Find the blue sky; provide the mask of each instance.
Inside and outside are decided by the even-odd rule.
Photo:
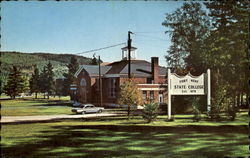
[[[170,40],[169,35],[164,33],[167,29],[161,25],[165,17],[165,13],[171,13],[181,6],[183,2],[169,1],[139,1],[135,2],[131,1],[126,2],[124,1],[107,1],[63,2],[35,2],[30,1],[26,2],[1,2],[1,14],[2,18],[1,25],[1,51],[41,52],[60,53],[74,54],[119,43],[127,42],[127,33],[129,30],[136,33],[132,36],[132,45],[138,48],[138,59],[143,59],[149,61],[152,56],[158,56],[160,61],[160,65],[167,66],[164,57],[170,44]],[[121,60],[121,48],[123,45],[96,52],[97,55],[101,55],[102,61],[109,62]],[[82,54],[82,56],[92,57],[94,53]]]

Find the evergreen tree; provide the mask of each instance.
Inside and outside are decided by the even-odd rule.
[[[205,71],[205,69],[210,68],[212,73],[212,111],[214,108],[217,114],[221,109],[226,110],[226,108],[233,108],[233,110],[229,109],[230,113],[234,116],[232,112],[235,108],[236,103],[238,104],[243,101],[243,96],[248,94],[245,81],[250,72],[246,69],[248,61],[248,51],[247,47],[248,39],[248,26],[250,5],[249,1],[236,1],[230,0],[228,1],[213,1],[204,3],[208,10],[208,15],[201,9],[201,5],[198,3],[186,3],[172,14],[167,14],[166,20],[164,21],[163,25],[171,29],[170,32],[172,44],[166,58],[170,66],[185,68],[197,75]]]
[[[30,89],[31,93],[35,93],[35,97],[37,100],[37,93],[41,92],[40,91],[40,86],[39,82],[40,83],[39,81],[40,77],[38,68],[35,66],[35,68],[34,73],[33,73],[31,78],[30,81]]]
[[[142,117],[148,122],[146,123],[150,123],[153,122],[157,118],[159,110],[159,105],[158,103],[154,103],[150,102],[152,103],[145,104],[143,111]]]
[[[48,85],[47,78],[47,71],[45,66],[44,66],[40,76],[39,81],[40,88],[39,88],[42,93],[44,93],[44,100],[45,98],[45,94],[47,91],[47,86],[48,88],[47,83]]]
[[[0,88],[0,96],[3,92],[4,94],[4,87],[6,83],[6,81],[5,77],[1,76],[0,77],[0,85],[1,83]]]
[[[11,72],[8,77],[7,84],[4,89],[5,93],[13,99],[15,99],[16,96],[23,92],[23,78],[22,78],[20,69],[19,69],[15,66],[14,65],[11,71]]]
[[[47,86],[46,89],[48,96],[47,96],[49,100],[49,97],[52,93],[54,89],[54,82],[55,84],[54,79],[53,67],[51,63],[49,62],[46,67],[47,79],[46,77],[47,82]]]
[[[209,21],[208,17],[202,7],[200,3],[196,3],[190,2],[192,3],[184,3],[182,7],[177,9],[174,13],[170,14],[166,14],[166,20],[161,24],[171,30],[165,32],[170,33],[172,45],[168,51],[168,55],[166,57],[168,64],[176,69],[182,68],[191,71],[193,75],[198,75],[204,71],[203,62],[203,58],[205,51],[205,44],[204,42],[209,32]]]
[[[207,64],[210,64],[215,71],[215,76],[216,76],[214,89],[211,89],[215,92],[214,95],[221,95],[219,88],[224,87],[224,100],[220,102],[221,106],[225,105],[225,108],[228,108],[231,114],[235,115],[231,112],[236,110],[235,107],[240,105],[240,98],[243,98],[243,96],[248,94],[246,87],[246,79],[249,74],[246,68],[249,62],[247,44],[248,46],[248,37],[249,15],[250,5],[249,1],[217,1],[209,2],[205,3],[210,12],[209,17],[210,15],[213,26],[210,36],[207,41],[209,50],[206,54],[209,58],[206,60]]]
[[[22,75],[23,85],[22,92],[27,93],[31,92],[30,91],[30,85],[29,81],[30,79],[28,75],[26,74],[27,75]]]
[[[65,94],[63,95],[69,95],[70,93],[70,86],[74,81],[76,78],[75,79],[74,75],[78,69],[79,67],[79,65],[75,56],[73,56],[72,55],[70,64],[67,65],[68,69],[68,73],[65,73],[64,76],[65,77],[64,82],[64,92]]]

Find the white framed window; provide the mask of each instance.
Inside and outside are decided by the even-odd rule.
[[[150,91],[150,100],[153,101],[154,99],[154,91]]]
[[[163,92],[159,92],[159,103],[164,103],[164,97]]]
[[[143,93],[143,100],[146,100],[147,98],[147,91],[142,91]]]

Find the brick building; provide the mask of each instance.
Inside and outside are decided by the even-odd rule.
[[[166,75],[168,70],[164,67],[159,66],[158,57],[151,57],[151,63],[143,60],[136,60],[136,48],[132,46],[131,53],[131,75],[134,81],[137,85],[141,93],[143,98],[143,102],[147,102],[150,100],[156,102],[163,103],[167,103],[167,87],[166,82],[167,80]],[[119,88],[122,83],[128,79],[128,51],[126,46],[122,50],[122,60],[120,61],[114,62],[101,67],[102,88],[103,96],[103,105],[106,106],[117,104],[119,93]],[[74,96],[74,100],[81,103],[88,103],[99,104],[100,102],[99,72],[99,68],[98,65],[81,65],[75,75],[77,79],[74,85],[72,85],[71,89]]]

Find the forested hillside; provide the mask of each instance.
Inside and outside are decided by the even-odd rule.
[[[41,53],[31,53],[11,52],[5,52],[1,51],[1,59],[0,57],[1,65],[1,83],[5,85],[6,79],[8,76],[9,72],[13,65],[15,65],[21,68],[22,72],[23,73],[29,75],[33,72],[35,64],[38,68],[41,71],[44,66],[50,61],[53,66],[53,71],[55,75],[55,78],[59,78],[63,77],[63,73],[67,72],[67,68],[66,66],[70,61],[71,56],[76,56],[79,64],[89,64],[91,61],[91,59],[86,57],[69,54],[61,54]]]

